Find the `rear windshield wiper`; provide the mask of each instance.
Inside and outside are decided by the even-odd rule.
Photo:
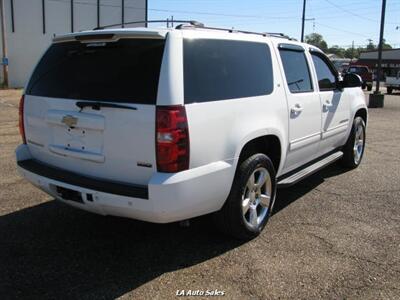
[[[110,103],[103,102],[83,101],[79,101],[75,103],[77,107],[79,107],[81,111],[84,107],[90,107],[95,110],[100,110],[102,106],[103,107],[116,108],[124,109],[137,110],[137,109],[138,108],[125,105]]]

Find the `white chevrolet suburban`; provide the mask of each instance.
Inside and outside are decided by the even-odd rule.
[[[339,159],[346,167],[355,168],[360,164],[365,147],[367,108],[358,75],[348,74],[341,78],[329,60],[319,49],[278,34],[257,33],[210,28],[193,22],[175,28],[153,29],[149,28],[105,29],[70,34],[56,37],[35,68],[27,85],[20,103],[20,130],[23,142],[16,150],[17,165],[21,175],[36,186],[64,203],[98,214],[119,216],[159,223],[181,221],[211,213],[222,231],[238,238],[247,239],[257,236],[264,227],[273,209],[277,188],[291,185]]]

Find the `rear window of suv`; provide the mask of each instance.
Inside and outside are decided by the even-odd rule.
[[[28,85],[26,93],[30,95],[57,98],[92,100],[99,101],[120,102],[144,104],[155,104],[156,102],[159,77],[165,41],[161,39],[122,39],[115,42],[82,43],[78,41],[58,43],[53,44],[42,58],[35,70]]]
[[[206,39],[184,39],[184,91],[185,103],[204,102],[257,96],[270,94],[273,89],[273,79],[271,57],[270,50],[267,44],[255,42],[228,40]]]

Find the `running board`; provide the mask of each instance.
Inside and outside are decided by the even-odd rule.
[[[283,179],[278,182],[278,188],[283,188],[288,187],[297,183],[306,177],[307,177],[322,169],[328,165],[331,164],[339,159],[343,156],[343,152],[342,151],[338,151],[314,163],[288,177]]]

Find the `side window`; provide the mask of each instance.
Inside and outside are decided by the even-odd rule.
[[[309,69],[304,51],[299,51],[284,49],[280,49],[280,54],[287,82],[290,92],[294,93],[309,92],[313,90]]]
[[[184,93],[185,103],[196,103],[256,96],[265,95],[272,93],[273,87],[273,76],[270,50],[267,44],[263,43],[231,40],[203,39],[185,39],[183,43],[184,49]]]
[[[329,66],[319,55],[312,53],[312,57],[315,68],[317,75],[318,82],[319,88],[321,91],[328,90],[332,90],[336,88],[336,76],[332,69]]]

